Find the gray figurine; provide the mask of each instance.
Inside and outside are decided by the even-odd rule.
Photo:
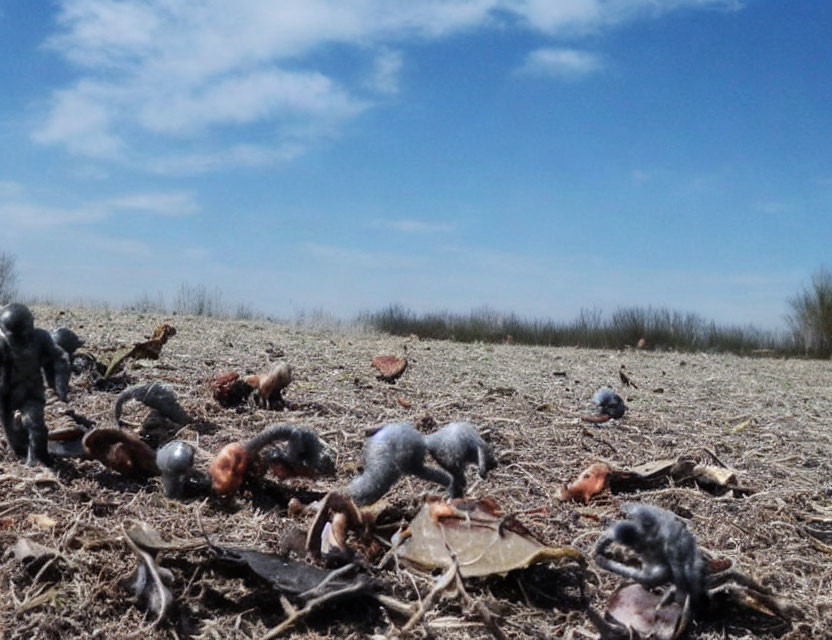
[[[669,584],[661,603],[675,601],[682,603],[689,601],[695,610],[702,606],[706,592],[707,566],[701,555],[694,536],[676,515],[662,508],[642,503],[626,503],[621,507],[627,518],[612,525],[598,542],[594,554],[594,561],[602,568],[632,580],[649,590]],[[606,555],[609,547],[613,542],[626,546],[639,556],[641,566],[634,566],[617,561]]]
[[[599,407],[600,414],[609,416],[614,419],[622,418],[627,408],[622,398],[609,387],[601,387],[592,395],[592,402]]]
[[[484,479],[490,470],[497,466],[497,461],[493,454],[491,447],[483,440],[474,426],[465,422],[452,422],[435,432],[425,436],[427,450],[440,466],[451,474],[452,481],[447,490],[452,498],[458,498],[464,496],[466,485],[465,471],[468,464],[477,464],[479,476]]]
[[[349,484],[347,491],[358,506],[370,504],[381,498],[403,474],[410,474],[446,487],[451,497],[461,497],[465,489],[465,468],[470,463],[478,463],[480,475],[484,477],[497,463],[489,447],[481,438],[474,427],[467,423],[452,423],[425,437],[411,423],[393,423],[385,426],[368,439],[364,449],[364,472]],[[425,465],[425,455],[428,451],[445,471]]]
[[[51,336],[56,345],[63,349],[67,354],[71,362],[74,353],[77,349],[84,345],[84,341],[77,336],[73,331],[65,327],[60,327],[52,332]]]
[[[69,359],[65,351],[57,346],[48,332],[35,327],[32,313],[24,304],[11,303],[0,310],[0,417],[8,442],[18,456],[26,456],[28,465],[49,464],[50,458],[47,448],[47,430],[44,419],[45,397],[42,370],[49,385],[63,402],[67,401],[70,372]],[[15,411],[20,411],[20,422],[15,421]]]
[[[134,399],[157,412],[164,417],[180,425],[185,425],[193,421],[179,403],[172,387],[167,384],[156,382],[150,382],[131,386],[125,389],[118,395],[114,408],[114,415],[117,424],[121,424],[121,416],[124,404],[129,400]]]
[[[194,447],[180,440],[174,440],[161,447],[156,453],[156,463],[161,473],[161,479],[164,490],[167,497],[179,499],[184,498],[186,485],[191,477],[194,458]]]
[[[447,487],[451,484],[451,477],[441,470],[425,466],[424,459],[427,448],[424,436],[410,423],[393,423],[385,426],[367,440],[363,451],[364,472],[352,481],[346,490],[358,506],[371,504],[380,499],[395,483],[404,474],[410,474]]]

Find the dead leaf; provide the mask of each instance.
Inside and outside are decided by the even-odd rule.
[[[275,589],[283,593],[296,596],[302,596],[308,592],[325,587],[326,591],[338,591],[348,587],[359,585],[358,591],[369,591],[370,585],[364,576],[349,579],[341,577],[330,579],[330,572],[318,566],[269,553],[251,549],[226,547],[212,545],[212,549],[217,553],[218,559],[225,563],[247,567],[252,573],[268,583]],[[351,590],[348,595],[354,596],[360,594]]]
[[[400,396],[399,395],[396,399],[398,404],[404,408],[409,409],[412,407],[412,403],[410,401],[406,400]]]
[[[737,434],[735,433],[740,433],[749,427],[752,423],[752,419],[747,419],[743,421],[732,427],[731,432]]]
[[[153,335],[149,340],[135,343],[133,346],[120,349],[115,352],[111,358],[104,374],[105,379],[112,376],[128,358],[141,359],[158,359],[163,345],[167,342],[168,338],[176,334],[176,330],[171,324],[163,323],[155,328]]]
[[[205,547],[207,544],[204,540],[200,539],[164,541],[155,529],[149,525],[143,522],[139,522],[131,524],[130,528],[126,529],[125,534],[140,548],[150,552],[169,551],[177,551],[195,549]]]
[[[49,548],[26,537],[20,537],[10,551],[13,556],[15,561],[19,563],[31,574],[35,575],[49,562],[53,559],[61,555],[56,549]]]
[[[57,521],[46,514],[29,514],[26,521],[42,529],[49,529],[54,527],[57,523]]]
[[[387,382],[392,382],[402,375],[406,368],[408,363],[405,358],[401,358],[391,355],[384,355],[382,356],[377,356],[371,361],[371,366],[380,372],[379,379],[383,380]]]
[[[130,548],[138,558],[138,564],[130,579],[130,588],[140,605],[145,606],[150,613],[156,617],[151,626],[156,627],[164,618],[174,601],[173,597],[167,585],[173,583],[173,574],[167,569],[160,567],[156,561],[156,555],[141,547],[131,536],[129,532],[125,531],[125,538]],[[155,531],[150,530],[154,535]],[[141,540],[141,536],[136,539]]]
[[[32,561],[57,555],[57,551],[46,547],[26,537],[20,537],[12,549],[15,561],[25,563]]]
[[[615,591],[609,598],[604,619],[598,619],[597,615],[590,615],[591,621],[598,627],[603,639],[624,638],[660,640],[671,640],[677,637],[683,629],[679,629],[682,619],[683,608],[674,602],[658,607],[662,596],[651,593],[638,584],[630,584]]]
[[[432,497],[425,503],[410,525],[411,535],[399,545],[398,556],[424,570],[447,569],[453,565],[455,556],[461,577],[470,577],[505,574],[513,570],[527,568],[535,564],[555,560],[585,562],[582,553],[573,547],[549,547],[537,540],[513,516],[501,517],[495,514],[493,501],[459,500],[447,501]]]
[[[722,487],[726,487],[732,485],[736,485],[737,481],[735,473],[731,470],[720,467],[705,465],[696,465],[692,471],[695,478],[698,482],[715,485]]]

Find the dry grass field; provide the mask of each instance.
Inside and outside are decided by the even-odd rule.
[[[126,345],[146,338],[162,320],[178,329],[157,360],[130,361],[109,387],[97,386],[86,376],[73,376],[68,406],[49,395],[46,418],[51,429],[72,424],[68,407],[100,426],[113,426],[114,395],[126,384],[154,380],[172,383],[183,405],[197,421],[179,434],[198,448],[198,464],[204,466],[221,447],[279,421],[309,426],[338,453],[335,479],[271,482],[228,500],[209,498],[182,503],[165,499],[157,479],[144,482],[125,479],[94,461],[63,460],[52,471],[29,468],[14,459],[4,441],[0,447],[0,623],[3,638],[260,638],[283,618],[278,596],[262,584],[214,565],[205,549],[161,555],[160,564],[172,570],[177,603],[170,617],[155,629],[122,583],[137,561],[123,540],[123,525],[134,521],[150,523],[163,537],[200,538],[197,514],[214,542],[271,551],[293,550],[309,520],[288,518],[286,504],[294,494],[308,501],[345,485],[358,470],[366,428],[392,421],[472,421],[483,428],[501,463],[488,479],[469,484],[469,494],[494,496],[505,512],[540,511],[519,518],[542,540],[551,545],[574,545],[588,555],[607,525],[620,517],[618,505],[632,499],[659,505],[683,516],[703,547],[759,579],[802,612],[789,628],[766,625],[739,612],[697,622],[687,633],[690,638],[828,638],[832,632],[832,504],[832,362],[640,351],[611,351],[457,343],[394,338],[369,332],[300,329],[262,322],[40,307],[34,309],[39,327],[72,327],[95,351]],[[587,601],[598,609],[621,579],[598,571],[590,561],[586,569],[541,569],[468,583],[468,592],[492,610],[507,638],[597,638],[583,610]],[[590,463],[601,460],[619,468],[683,454],[710,461],[708,450],[737,474],[739,484],[752,490],[749,495],[714,495],[694,486],[664,486],[640,493],[601,494],[585,505],[558,501],[558,490]],[[291,363],[296,377],[284,395],[291,406],[282,413],[253,408],[223,409],[206,392],[205,378],[221,371],[260,372],[279,359]],[[287,633],[294,638],[358,638],[393,635],[402,622],[368,601],[321,611]],[[436,602],[413,633],[415,637],[468,638],[491,637],[478,615],[449,596]],[[626,398],[629,410],[621,420],[597,426],[580,422],[594,391],[608,383]],[[402,569],[370,567],[373,574],[398,600],[416,602],[430,590],[430,581]],[[9,551],[22,536],[58,551],[59,557],[32,576]],[[386,499],[404,514],[414,515],[428,484],[406,477]],[[369,362],[379,353],[406,356],[410,366],[395,385],[377,380]],[[622,388],[617,375],[622,364],[638,388]],[[130,405],[126,420],[139,425],[144,410]]]

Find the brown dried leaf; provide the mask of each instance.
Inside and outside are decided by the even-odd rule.
[[[57,521],[46,514],[29,514],[26,521],[42,529],[49,529],[54,527],[57,523]]]
[[[632,584],[615,590],[608,601],[607,610],[609,617],[626,628],[630,629],[635,633],[637,638],[650,638],[654,640],[671,640],[677,636],[678,627],[681,621],[683,609],[678,603],[672,602],[657,608],[662,596],[651,593],[638,584]]]
[[[379,378],[384,381],[391,382],[395,380],[403,374],[406,368],[408,363],[405,358],[401,358],[391,355],[376,356],[371,362],[371,366],[380,372]]]

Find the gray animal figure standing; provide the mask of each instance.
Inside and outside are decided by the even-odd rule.
[[[669,583],[669,588],[665,591],[659,607],[674,600],[688,608],[699,609],[705,604],[708,568],[699,550],[694,536],[683,522],[671,512],[658,507],[641,503],[625,503],[621,508],[627,517],[609,528],[599,541],[594,552],[594,560],[602,568],[633,580],[649,590]],[[624,545],[639,555],[641,566],[637,567],[621,563],[604,554],[613,542]]]
[[[452,480],[448,488],[448,492],[452,498],[458,498],[464,495],[466,487],[465,471],[467,464],[477,464],[478,474],[483,479],[487,477],[488,472],[497,466],[497,461],[490,446],[484,441],[474,426],[465,422],[452,422],[435,432],[425,436],[427,450],[440,466],[450,473]]]
[[[496,460],[487,444],[481,438],[474,427],[467,423],[452,423],[427,437],[422,434],[410,423],[392,423],[385,426],[368,439],[363,452],[364,472],[351,482],[346,490],[358,506],[367,505],[377,501],[406,473],[445,486],[452,497],[461,497],[465,488],[465,469],[468,463],[478,463],[481,477],[485,477],[490,469],[496,465]],[[424,458],[428,451],[446,471],[426,466]]]
[[[46,330],[35,328],[33,314],[24,304],[12,303],[0,310],[0,417],[8,442],[18,456],[26,456],[28,465],[49,464],[50,458],[47,448],[48,432],[44,420],[45,398],[43,376],[62,402],[67,400],[70,372],[69,359],[64,350],[58,347]],[[16,421],[15,414],[20,411],[20,421]]]
[[[592,395],[592,402],[599,407],[601,415],[607,415],[614,419],[622,418],[627,408],[622,398],[609,387],[601,387]]]

